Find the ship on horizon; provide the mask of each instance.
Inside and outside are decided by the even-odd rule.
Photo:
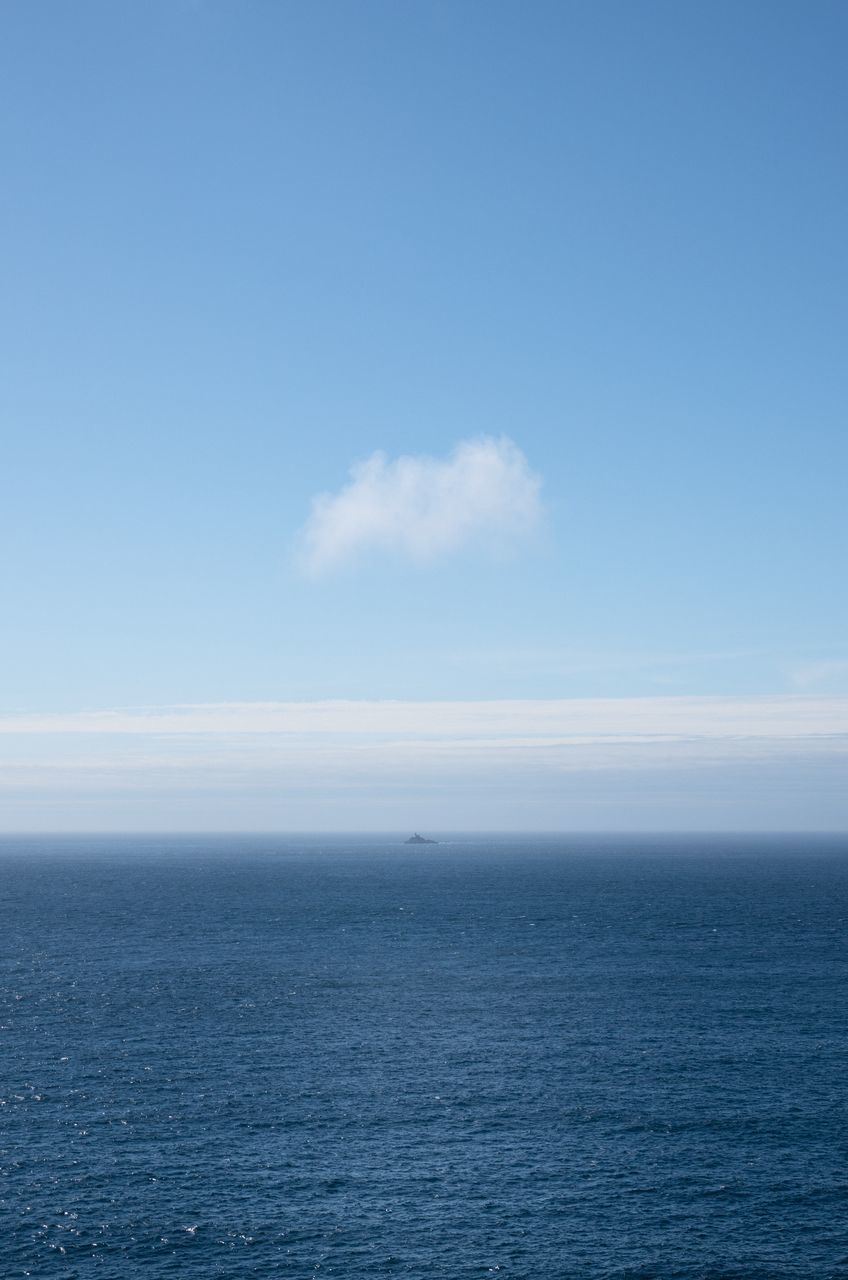
[[[406,845],[438,844],[438,841],[424,837],[416,832],[404,842]]]

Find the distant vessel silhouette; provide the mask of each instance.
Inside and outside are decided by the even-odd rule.
[[[416,832],[404,842],[406,845],[438,844],[438,841],[421,836],[420,834]]]

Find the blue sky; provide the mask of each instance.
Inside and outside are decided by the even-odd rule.
[[[112,737],[79,761],[81,734],[48,731],[51,716],[201,704],[423,701],[737,698],[757,724],[763,699],[807,699],[838,709],[848,693],[846,625],[846,154],[848,9],[837,3],[282,3],[173,0],[135,4],[6,5],[0,16],[0,93],[3,97],[2,532],[4,760],[27,760],[26,779],[7,774],[7,826],[214,825],[213,785],[187,784],[176,809],[133,757],[118,783],[104,783],[104,761],[124,758]],[[704,763],[650,765],[663,800],[631,813],[610,780],[590,814],[566,799],[553,770],[531,813],[522,769],[497,773],[506,826],[631,825],[848,825],[842,736],[828,719],[832,755],[757,759],[759,789],[745,785],[731,751],[720,788]],[[287,764],[265,761],[233,797],[225,821],[236,827],[258,812],[266,825],[403,825],[404,785],[390,802],[375,772],[365,804],[325,806],[352,766],[344,752],[293,801]],[[427,800],[427,821],[483,827],[495,772],[447,803],[454,764]],[[320,493],[337,555],[307,564]],[[351,489],[351,469],[380,451],[365,488]],[[226,760],[253,758],[241,739],[226,739]],[[14,725],[33,715],[49,718],[23,741]],[[146,759],[175,745],[142,735]]]

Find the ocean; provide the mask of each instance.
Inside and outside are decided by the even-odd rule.
[[[381,837],[103,837],[0,840],[0,1275],[41,1280],[207,1280],[211,1277],[497,1280],[819,1280],[848,1276],[848,990],[848,839],[817,837],[458,837],[418,849]]]

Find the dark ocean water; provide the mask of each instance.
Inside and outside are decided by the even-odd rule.
[[[413,850],[382,839],[8,839],[0,844],[0,1274],[5,1277],[204,1280],[208,1277],[480,1278],[521,1277],[767,1280],[848,1277],[847,1002],[848,840],[824,839],[467,839]]]

